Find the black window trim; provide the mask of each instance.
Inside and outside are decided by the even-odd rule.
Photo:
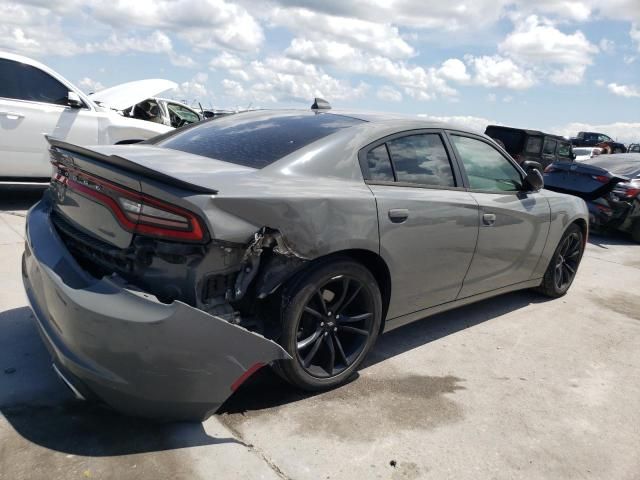
[[[534,193],[525,190],[503,191],[498,192],[493,190],[474,189],[470,188],[470,184],[466,172],[465,168],[460,155],[454,144],[449,137],[454,136],[466,137],[480,141],[492,147],[510,163],[519,173],[523,184],[526,174],[520,165],[514,159],[509,156],[505,156],[501,150],[488,139],[480,135],[458,130],[446,129],[445,134],[450,145],[461,173],[465,190],[472,193],[482,193],[498,195],[520,195]]]
[[[358,153],[358,159],[365,184],[386,186],[418,188],[440,190],[444,190],[463,191],[467,190],[463,182],[463,178],[459,166],[447,137],[443,129],[413,129],[394,133],[381,138],[361,148]],[[394,164],[387,143],[392,140],[420,134],[437,134],[440,138],[447,154],[452,171],[455,184],[454,186],[428,185],[418,183],[398,181]],[[370,180],[367,155],[370,151],[384,144],[386,148],[394,178],[394,181]]]

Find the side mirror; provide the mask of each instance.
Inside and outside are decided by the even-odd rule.
[[[544,180],[541,171],[537,169],[532,169],[528,171],[524,179],[523,186],[525,190],[530,191],[537,191],[541,190],[544,186]]]
[[[72,108],[80,108],[84,107],[84,103],[83,102],[77,93],[69,90],[67,100],[67,105]]]

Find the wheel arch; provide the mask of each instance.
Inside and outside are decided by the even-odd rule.
[[[343,249],[314,259],[285,281],[290,285],[294,285],[311,268],[319,264],[333,261],[342,258],[347,258],[356,262],[367,268],[374,277],[378,285],[381,294],[382,306],[381,332],[383,331],[387,313],[389,308],[391,293],[391,276],[389,268],[381,256],[376,252],[364,249]]]

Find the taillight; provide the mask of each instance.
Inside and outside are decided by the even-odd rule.
[[[194,241],[202,241],[205,237],[205,230],[196,215],[189,211],[150,196],[126,189],[101,178],[76,170],[69,169],[59,164],[60,169],[65,170],[64,174],[59,172],[54,175],[53,180],[65,184],[69,188],[109,208],[123,228],[131,232],[167,239]]]
[[[597,181],[603,183],[608,183],[610,180],[611,179],[607,176],[603,175],[593,175],[590,177]]]
[[[633,188],[629,187],[625,189],[623,193],[626,198],[634,198],[640,194],[640,188]]]

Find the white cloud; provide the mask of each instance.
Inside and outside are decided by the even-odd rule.
[[[599,43],[598,45],[600,49],[602,52],[610,54],[615,53],[616,46],[615,42],[606,38],[602,38]]]
[[[518,65],[511,59],[502,57],[498,55],[493,56],[471,57],[466,57],[467,63],[470,64],[474,71],[473,82],[484,87],[501,87],[520,90],[529,88],[536,84],[537,81],[533,72],[523,68]]]
[[[156,30],[149,35],[139,36],[120,36],[115,33],[111,34],[106,40],[98,43],[93,43],[86,45],[85,51],[90,52],[104,52],[112,55],[116,55],[132,51],[137,52],[152,53],[156,54],[161,53],[173,53],[173,47],[171,39],[163,32]]]
[[[462,61],[458,59],[453,58],[445,61],[439,69],[438,73],[445,78],[451,80],[458,82],[466,82],[470,80],[470,76],[466,69],[466,65]]]
[[[618,96],[621,96],[629,98],[634,97],[640,97],[640,88],[630,85],[620,85],[616,83],[610,83],[606,86],[610,92]]]
[[[640,50],[640,27],[637,23],[632,23],[631,29],[630,32],[630,36],[632,40],[636,45],[638,49],[639,52]]]
[[[82,90],[87,94],[96,92],[101,90],[106,87],[100,82],[92,79],[88,77],[83,77],[78,83]]]
[[[228,52],[223,52],[212,59],[209,64],[211,68],[228,69],[238,69],[242,67],[244,62],[241,58],[236,55],[232,54]]]
[[[137,0],[133,2],[129,0],[115,0],[108,2],[97,0],[89,0],[91,16],[116,28],[133,27],[168,30],[200,49],[216,49],[221,47],[241,51],[256,51],[264,41],[263,29],[244,7],[222,0]]]
[[[398,102],[402,101],[403,97],[401,92],[388,85],[384,85],[377,90],[376,94],[377,98],[384,101],[391,102]]]
[[[202,100],[209,95],[206,85],[209,76],[203,72],[198,72],[191,80],[180,83],[178,87],[172,91],[174,96],[182,98],[189,102],[196,100]]]
[[[496,121],[481,117],[473,116],[437,116],[425,114],[419,114],[418,116],[430,121],[441,122],[447,123],[482,133],[484,133],[486,126],[491,124],[495,125],[501,123]]]
[[[515,30],[506,37],[504,41],[499,44],[498,49],[502,54],[522,64],[531,65],[542,75],[547,75],[552,82],[562,84],[573,84],[580,83],[587,67],[593,63],[592,57],[599,51],[598,47],[590,43],[582,32],[577,31],[572,34],[566,34],[557,29],[548,21],[532,15],[516,23]]]
[[[333,55],[341,55],[335,48],[344,45],[391,58],[406,58],[415,54],[414,49],[400,36],[398,28],[386,23],[376,23],[355,18],[328,15],[301,8],[285,9],[276,8],[270,16],[270,21],[277,25],[286,27],[292,31],[302,34],[306,38],[317,41],[317,45],[322,45],[326,48],[333,48]],[[304,48],[310,45],[298,45],[297,48]]]

